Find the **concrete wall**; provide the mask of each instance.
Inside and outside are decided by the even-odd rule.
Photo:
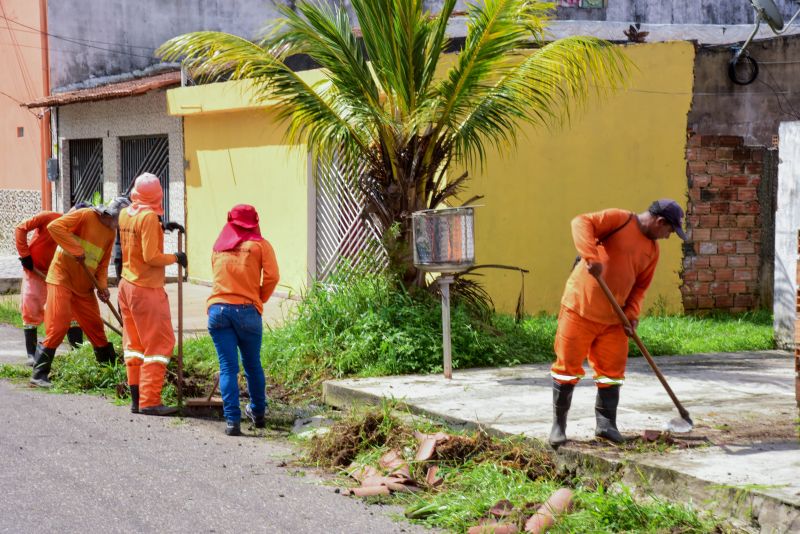
[[[210,281],[212,277],[210,258],[213,244],[226,221],[227,212],[237,203],[253,204],[259,212],[261,231],[274,247],[281,273],[281,280],[277,290],[279,294],[297,293],[305,287],[314,268],[309,248],[314,246],[312,237],[313,225],[309,224],[311,187],[309,188],[310,165],[305,147],[287,145],[284,140],[285,129],[278,122],[274,111],[254,104],[241,92],[242,81],[216,84],[169,90],[169,113],[184,115],[184,128],[187,165],[186,172],[187,227],[190,275],[195,280]]]
[[[572,7],[559,7],[557,13],[558,19],[616,21],[658,24],[742,24],[754,22],[753,9],[747,0],[606,0],[606,7],[599,9],[588,9]],[[788,20],[798,7],[792,0],[773,0]],[[557,0],[557,4],[565,5],[571,3]]]
[[[785,122],[780,125],[780,143],[779,147],[780,159],[778,171],[778,194],[775,229],[775,273],[774,277],[775,293],[773,310],[776,341],[779,347],[791,349],[795,341],[794,330],[797,317],[797,300],[798,234],[800,227],[800,122]]]
[[[752,57],[759,62],[759,76],[755,82],[746,86],[739,86],[730,81],[727,72],[731,51],[729,46],[711,46],[698,48],[696,59],[694,93],[688,121],[690,129],[702,135],[710,134],[743,136],[745,144],[771,146],[780,122],[800,119],[800,63],[797,59],[800,55],[800,36],[787,36],[752,43],[748,49]]]
[[[264,0],[188,0],[174,1],[152,0],[49,0],[48,5],[49,33],[69,38],[51,40],[51,87],[58,88],[94,77],[123,73],[143,68],[158,62],[153,56],[153,50],[170,38],[186,32],[202,30],[218,30],[253,38],[270,18],[274,18],[276,12],[272,3]]]
[[[262,0],[183,0],[179,2],[158,0],[49,0],[48,5],[49,32],[58,37],[51,38],[51,87],[58,88],[88,79],[133,71],[157,63],[152,51],[168,39],[186,32],[201,30],[220,30],[252,38],[277,14],[273,3]],[[650,40],[677,39],[697,39],[701,42],[734,42],[745,38],[750,28],[745,26],[753,21],[752,10],[747,0],[608,0],[604,9],[558,8],[553,27],[555,37],[579,34],[597,35],[615,40],[625,40],[622,30],[631,22],[637,21],[652,25]],[[787,20],[797,5],[790,0],[776,0]],[[463,35],[463,23],[456,17],[451,25],[452,35]],[[440,9],[441,0],[427,0],[425,7],[435,12]],[[565,22],[566,21],[609,23],[605,26],[583,26]],[[465,11],[467,1],[458,1],[455,11]],[[33,1],[15,0],[10,4],[35,5]],[[275,0],[275,3],[295,3],[291,0]],[[684,31],[675,25],[693,25]],[[732,31],[736,37],[728,38],[725,34]],[[29,34],[28,39],[39,39],[33,34]],[[710,31],[702,27],[715,25]]]
[[[106,202],[118,195],[121,171],[120,144],[121,137],[167,134],[169,145],[169,170],[170,188],[169,193],[170,220],[184,222],[183,150],[182,119],[167,115],[166,95],[164,91],[155,91],[145,95],[104,101],[72,104],[58,108],[60,160],[60,179],[56,185],[57,194],[53,200],[57,210],[66,211],[70,196],[69,139],[103,138],[103,198]],[[165,236],[165,250],[172,251],[177,245],[176,236],[173,231]]]
[[[0,188],[0,255],[15,254],[13,229],[16,224],[41,210],[41,151],[39,110],[30,110],[19,106],[21,102],[41,97],[43,93],[43,78],[40,34],[7,20],[0,19],[0,105]],[[33,28],[39,29],[39,3],[29,0],[5,0],[3,4],[7,18]]]
[[[655,198],[671,197],[685,205],[687,192],[685,166],[686,118],[691,98],[694,48],[690,43],[663,43],[630,46],[625,49],[639,70],[632,75],[629,89],[600,102],[590,100],[585,110],[575,114],[572,124],[556,131],[521,127],[516,150],[500,147],[489,152],[484,170],[475,169],[463,198],[485,194],[476,211],[476,262],[513,265],[532,270],[525,283],[526,312],[556,311],[575,253],[570,231],[570,220],[577,214],[612,207],[644,211]],[[643,309],[648,310],[656,301],[673,311],[681,311],[680,277],[682,253],[680,243],[674,238],[661,243],[661,257],[657,272]],[[520,288],[519,274],[486,270],[482,280],[501,311],[513,311]]]

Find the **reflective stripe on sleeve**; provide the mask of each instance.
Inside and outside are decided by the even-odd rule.
[[[144,355],[141,353],[136,351],[128,350],[124,350],[123,352],[124,358],[129,359],[127,358],[140,359],[144,359]]]

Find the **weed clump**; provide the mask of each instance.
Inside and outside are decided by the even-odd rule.
[[[362,415],[354,414],[335,423],[328,432],[320,436],[316,436],[312,439],[308,455],[310,460],[318,465],[328,467],[342,467],[350,465],[357,456],[364,451],[374,448],[380,448],[392,442],[396,442],[410,434],[409,430],[387,411],[371,410]]]

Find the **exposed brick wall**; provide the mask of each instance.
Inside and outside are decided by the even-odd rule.
[[[754,309],[759,305],[759,269],[761,262],[761,208],[759,202],[759,186],[762,175],[762,163],[765,151],[764,147],[748,147],[743,145],[743,138],[734,136],[697,135],[690,132],[687,150],[688,204],[687,216],[688,242],[684,248],[682,296],[685,310],[689,312],[715,309],[736,312]]]

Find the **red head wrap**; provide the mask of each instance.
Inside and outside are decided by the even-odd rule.
[[[258,214],[253,206],[244,204],[240,204],[233,207],[228,214],[228,221],[220,233],[212,249],[216,252],[221,252],[231,250],[235,248],[241,243],[245,241],[259,241],[263,239],[260,232]]]

